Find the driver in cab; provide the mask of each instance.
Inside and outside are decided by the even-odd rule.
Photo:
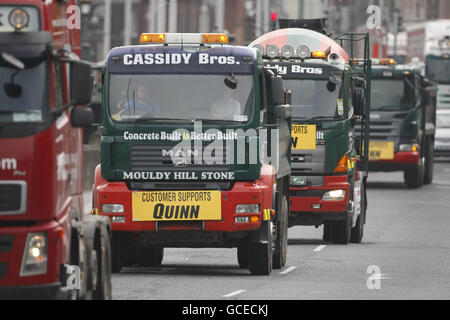
[[[160,113],[161,109],[158,104],[150,102],[151,100],[150,93],[148,87],[144,85],[140,84],[135,88],[137,89],[132,91],[132,97],[127,100],[120,102],[117,106],[118,112],[112,115],[113,120],[120,120],[124,117],[129,116],[133,116],[137,115],[143,117],[150,116]]]
[[[235,120],[235,117],[241,115],[241,107],[240,103],[236,100],[232,98],[232,89],[226,88],[221,96],[212,104],[211,109],[211,114],[214,119],[221,120]]]

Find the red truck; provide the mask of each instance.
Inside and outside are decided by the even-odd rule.
[[[111,274],[110,223],[108,218],[93,216],[84,217],[82,185],[83,179],[83,161],[82,128],[92,123],[92,110],[83,106],[90,101],[90,65],[80,60],[80,32],[75,28],[69,28],[67,24],[77,11],[76,1],[36,0],[9,1],[0,0],[0,299],[36,298],[41,299],[64,298],[90,298],[107,299],[111,297]]]

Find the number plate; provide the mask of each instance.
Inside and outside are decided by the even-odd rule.
[[[316,150],[316,125],[292,125],[291,131],[292,143],[292,149],[297,150]]]
[[[394,142],[374,141],[370,141],[369,144],[369,160],[373,161],[380,160],[393,160],[394,158],[394,149],[395,145]]]
[[[200,220],[221,220],[221,195],[220,191],[160,191],[156,192],[132,192],[132,203],[133,221],[177,221]]]

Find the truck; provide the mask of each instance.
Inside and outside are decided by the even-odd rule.
[[[450,19],[441,19],[412,25],[407,28],[408,42],[408,52],[407,63],[418,61],[425,64],[424,75],[431,80],[438,84],[437,101],[437,109],[450,109]]]
[[[431,184],[433,179],[434,147],[436,128],[436,93],[437,89],[435,83],[423,76],[420,69],[412,65],[396,65],[395,59],[374,59],[372,71],[372,86],[371,99],[372,103],[369,154],[369,171],[404,171],[404,180],[408,188],[418,188],[425,184]]]
[[[256,275],[268,275],[275,268],[280,268],[286,263],[290,165],[290,116],[289,93],[284,90],[282,80],[274,71],[265,68],[256,50],[239,46],[229,46],[226,34],[174,33],[143,33],[140,38],[140,44],[111,49],[106,60],[103,77],[101,159],[95,173],[93,190],[93,211],[100,215],[108,216],[112,222],[113,272],[120,272],[122,267],[131,266],[155,267],[162,264],[165,247],[214,247],[237,248],[238,265]]]
[[[0,0],[0,247],[0,299],[111,299],[111,256],[110,223],[108,218],[84,215],[82,184],[83,176],[82,128],[92,122],[92,110],[84,107],[90,100],[90,68],[88,64],[80,60],[80,43],[79,30],[66,28],[66,23],[70,18],[70,6],[76,6],[76,1]]]
[[[264,34],[248,45],[259,50],[264,58],[266,66],[277,68],[284,79],[285,88],[292,90],[292,129],[290,199],[289,227],[300,225],[318,227],[323,225],[323,240],[338,244],[358,243],[362,241],[366,218],[367,202],[366,188],[368,172],[368,132],[370,124],[370,72],[371,68],[369,34],[341,34],[332,39],[325,33],[325,19],[301,20],[279,19],[280,29]],[[359,58],[355,55],[358,48],[363,53]],[[350,46],[350,55],[342,46]]]

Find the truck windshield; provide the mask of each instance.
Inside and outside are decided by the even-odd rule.
[[[253,75],[236,75],[237,85],[236,89],[231,89],[225,85],[225,75],[176,74],[130,75],[119,75],[113,74],[110,78],[109,99],[110,113],[113,120],[118,121],[133,122],[137,120],[155,120],[159,119],[170,120],[206,120],[246,122],[251,117],[253,98]]]
[[[43,107],[48,105],[48,88],[46,60],[40,59],[20,59],[26,67],[22,70],[18,70],[8,64],[4,61],[0,61],[0,122],[40,122],[44,120],[45,113],[47,109]]]
[[[411,82],[406,78],[404,79],[373,79],[371,83],[371,110],[387,111],[407,110],[413,107],[414,103],[414,89]]]
[[[338,101],[341,96],[341,84],[336,85],[326,80],[313,80],[285,79],[284,84],[285,88],[292,90],[292,109],[294,118],[303,118],[308,120],[316,118],[333,118],[342,117],[344,113],[343,104],[339,104]]]
[[[426,63],[427,77],[441,84],[450,84],[450,59],[443,59],[429,58]]]

